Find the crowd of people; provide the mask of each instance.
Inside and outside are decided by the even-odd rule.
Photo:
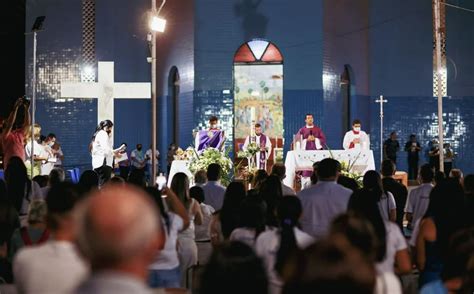
[[[169,187],[148,186],[144,172],[124,180],[118,175],[100,186],[99,174],[92,170],[83,172],[78,185],[67,182],[61,169],[52,169],[47,183],[36,183],[42,193],[38,196],[29,194],[31,183],[23,159],[11,156],[4,181],[0,181],[0,278],[21,293],[147,293],[153,288],[163,291],[195,291],[199,293],[352,293],[410,293],[403,276],[418,276],[418,292],[423,293],[471,293],[474,289],[474,218],[470,212],[474,207],[474,176],[436,174],[428,165],[422,166],[419,173],[420,185],[409,192],[392,178],[396,168],[391,161],[383,161],[380,173],[371,170],[364,175],[362,188],[354,180],[340,175],[340,163],[328,157],[314,166],[311,186],[297,192],[282,183],[285,176],[285,165],[274,164],[270,173],[260,169],[254,176],[250,189],[243,181],[233,181],[226,188],[220,183],[221,169],[218,164],[210,164],[207,169],[195,173],[193,186],[185,173],[176,173]]]
[[[354,179],[341,175],[341,164],[336,160],[328,158],[314,164],[307,186],[297,191],[282,183],[286,172],[284,164],[274,163],[269,173],[264,169],[256,170],[249,184],[243,180],[234,180],[226,186],[221,185],[222,169],[216,162],[189,178],[185,173],[176,173],[167,186],[149,185],[147,169],[152,151],[143,152],[141,143],[128,155],[124,144],[113,150],[110,138],[113,123],[107,120],[100,123],[91,141],[92,169],[83,172],[77,184],[66,181],[63,169],[53,165],[48,171],[42,166],[47,162],[32,141],[33,151],[29,150],[27,142],[39,139],[40,128],[29,125],[26,102],[20,99],[2,132],[2,143],[6,156],[5,180],[0,180],[0,290],[8,289],[21,293],[149,293],[153,288],[159,293],[368,293],[474,293],[474,175],[465,175],[455,168],[446,175],[427,163],[417,170],[418,187],[409,189],[394,179],[396,168],[393,158],[382,161],[380,172],[374,170],[366,172],[361,184]],[[44,139],[45,145],[54,150],[55,138],[53,134]],[[20,123],[16,116],[20,109],[24,110]],[[114,162],[120,166],[118,174],[113,172]],[[415,285],[409,281],[408,276],[417,278]],[[174,152],[175,146],[170,145],[170,153]]]

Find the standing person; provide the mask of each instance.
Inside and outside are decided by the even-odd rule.
[[[16,156],[25,161],[25,152],[24,147],[25,143],[25,139],[24,139],[27,134],[30,123],[28,110],[29,108],[29,103],[25,100],[23,98],[19,98],[15,103],[13,110],[6,121],[3,125],[3,129],[1,135],[0,145],[2,146],[3,150],[3,160],[4,170],[6,170],[9,162],[10,158]],[[20,108],[23,110],[23,120],[22,125],[16,126],[17,115]]]
[[[220,182],[221,172],[221,168],[219,164],[213,163],[208,166],[207,171],[207,176],[208,182],[202,187],[204,191],[205,197],[207,204],[211,206],[216,210],[221,210],[224,200],[224,195],[227,189],[221,185]]]
[[[336,160],[330,158],[326,158],[321,161],[318,166],[318,182],[310,187],[299,192],[297,195],[301,201],[303,208],[303,215],[301,219],[302,230],[317,239],[320,239],[326,236],[331,222],[337,215],[346,212],[348,203],[353,191],[337,184],[337,179],[340,173],[341,169],[340,163]]]
[[[408,157],[408,178],[411,180],[416,180],[418,176],[418,172],[419,152],[421,151],[421,147],[419,143],[416,138],[416,134],[411,134],[407,143],[406,141],[405,148],[406,153],[407,151]]]
[[[366,172],[363,178],[363,191],[368,193],[372,193],[377,197],[378,205],[382,218],[386,221],[396,222],[397,213],[396,202],[394,198],[392,193],[384,190],[383,187],[381,178],[379,173],[373,170]]]
[[[218,127],[218,118],[215,116],[211,116],[209,120],[210,126],[208,130],[202,130],[197,133],[195,139],[195,146],[196,150],[200,155],[206,148],[214,148],[220,150],[223,148],[225,140],[225,135],[223,130]]]
[[[127,144],[124,142],[120,145],[124,146],[123,151],[122,149],[119,153],[118,163],[119,167],[119,173],[120,177],[127,181],[128,177],[130,169],[130,163],[129,156],[128,156],[126,148],[127,148]],[[122,158],[123,156],[123,160]]]
[[[181,276],[177,248],[178,232],[186,229],[189,225],[189,220],[186,209],[176,195],[176,194],[166,187],[161,192],[152,186],[145,189],[154,201],[161,214],[161,220],[166,236],[166,240],[163,249],[156,254],[155,258],[149,267],[149,274],[148,283],[151,288],[180,288]],[[164,200],[167,202],[168,212],[165,208]],[[166,195],[164,199],[161,194]]]
[[[312,114],[306,114],[305,121],[306,125],[297,132],[297,136],[301,136],[302,140],[301,144],[301,149],[306,150],[322,150],[326,145],[326,138],[324,134],[320,128],[314,125],[314,119]],[[302,187],[306,187],[311,180],[310,179],[313,170],[305,170],[302,175],[301,182]]]
[[[169,175],[172,163],[174,161],[174,157],[178,148],[178,147],[175,143],[171,143],[168,148],[167,157],[167,174]]]
[[[407,199],[408,191],[406,187],[393,178],[396,170],[395,164],[390,160],[384,160],[382,163],[381,173],[383,178],[382,179],[383,190],[392,194],[394,198],[396,205],[396,222],[400,228],[403,233],[403,221],[404,211]]]
[[[41,171],[42,162],[46,161],[48,158],[44,153],[44,149],[42,145],[37,142],[40,138],[41,126],[36,123],[33,128],[33,136],[30,129],[28,133],[27,131],[27,136],[25,138],[26,143],[25,148],[25,155],[26,159],[25,164],[27,170],[28,175],[32,180],[35,176],[40,175]],[[31,165],[31,161],[33,161],[33,171]],[[32,143],[33,147],[34,150],[32,150]]]
[[[440,170],[439,160],[440,152],[439,144],[437,139],[433,139],[430,143],[429,152],[428,150],[429,161],[430,167],[436,171],[436,172]]]
[[[451,180],[446,180],[433,188],[430,194],[429,205],[426,213],[422,219],[420,225],[419,233],[417,237],[416,248],[416,256],[417,266],[420,272],[419,281],[419,288],[423,287],[426,283],[441,279],[440,275],[448,257],[449,249],[449,243],[454,233],[463,228],[465,224],[464,207],[465,203],[464,196],[464,192],[459,182]]]
[[[146,161],[147,159],[147,170],[149,178],[154,178],[158,175],[153,175],[152,172],[152,145],[150,145],[150,148],[146,151],[145,156]],[[159,162],[160,154],[158,150],[155,150],[156,164],[156,172],[160,171],[159,170]]]
[[[48,176],[54,167],[55,161],[55,157],[53,151],[51,147],[54,143],[52,141],[48,141],[48,137],[41,136],[40,138],[41,148],[42,146],[40,157],[44,158],[45,160],[41,162],[40,173],[40,175],[47,176]]]
[[[145,175],[146,160],[145,153],[142,149],[142,143],[141,145],[140,143],[136,145],[136,149],[132,151],[130,156],[131,166],[132,171],[137,170],[144,175]]]
[[[378,274],[387,273],[404,274],[410,273],[412,268],[407,243],[402,233],[397,225],[390,221],[383,219],[380,208],[380,191],[371,190],[365,187],[357,191],[351,196],[348,207],[348,211],[364,217],[370,222],[374,229],[377,239],[376,261],[377,259],[376,267]]]
[[[64,155],[60,145],[58,142],[56,142],[51,146],[54,155],[56,159],[56,161],[54,165],[55,168],[61,168],[63,167]]]
[[[180,261],[181,283],[181,287],[186,287],[187,283],[188,271],[191,267],[197,264],[198,258],[197,246],[195,242],[195,225],[201,225],[203,217],[199,203],[190,197],[189,190],[189,180],[186,174],[182,173],[178,173],[173,176],[171,184],[171,189],[177,196],[186,209],[189,219],[189,226],[178,234],[178,256]]]
[[[245,152],[247,150],[250,143],[255,143],[260,149],[255,155],[257,166],[260,170],[261,169],[267,170],[267,161],[271,153],[272,147],[271,141],[266,135],[262,133],[262,127],[258,122],[255,126],[255,136],[247,136],[245,140],[244,144],[242,148]]]
[[[275,294],[280,292],[283,285],[281,278],[284,267],[291,255],[299,249],[305,248],[315,241],[311,236],[300,230],[299,221],[302,214],[302,208],[300,200],[296,197],[283,197],[278,207],[277,212],[279,223],[279,229],[268,230],[260,234],[256,241],[255,248],[256,254],[262,258],[269,278],[270,293]]]
[[[444,149],[444,171],[448,176],[453,168],[453,163],[455,156],[455,154],[451,148],[451,147],[450,143],[445,143],[444,146],[443,151]]]
[[[400,145],[397,139],[397,133],[394,131],[390,133],[390,137],[384,142],[384,157],[385,159],[389,159],[391,160],[396,164],[397,157],[397,153],[400,149]]]
[[[103,186],[111,177],[112,172],[113,168],[113,162],[114,156],[113,143],[110,135],[113,127],[113,122],[109,120],[104,120],[99,123],[93,136],[91,145],[92,164],[94,171],[98,174],[99,178],[99,187]]]
[[[370,140],[366,132],[362,131],[361,128],[361,122],[359,119],[355,119],[352,124],[352,130],[348,131],[345,135],[343,141],[343,148],[346,150],[352,149],[359,150],[369,150],[370,148]]]

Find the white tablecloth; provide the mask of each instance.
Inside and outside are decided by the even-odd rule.
[[[170,172],[168,177],[168,181],[167,183],[168,187],[170,187],[173,176],[177,173],[182,172],[186,174],[190,180],[190,184],[192,184],[193,175],[192,174],[189,169],[189,161],[179,160],[174,160],[171,165]]]
[[[366,150],[362,151],[358,150],[314,150],[309,151],[305,150],[295,150],[287,152],[285,163],[286,171],[286,177],[283,181],[285,185],[292,187],[294,182],[295,174],[297,171],[308,170],[312,170],[313,163],[320,161],[326,158],[331,158],[331,152],[335,160],[341,161],[352,164],[356,159],[356,162],[353,167],[353,171],[358,171],[364,175],[366,171],[375,169],[375,164],[372,150]]]

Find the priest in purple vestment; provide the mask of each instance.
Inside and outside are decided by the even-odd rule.
[[[305,119],[306,125],[298,131],[297,135],[301,135],[302,139],[302,146],[301,146],[303,150],[322,150],[326,145],[326,138],[324,134],[320,128],[314,125],[314,119],[312,114],[307,114]],[[303,171],[302,176],[302,188],[310,183],[310,178],[312,173],[312,169],[307,171]]]
[[[209,119],[210,127],[208,130],[203,130],[199,131],[196,135],[195,142],[195,146],[198,154],[201,154],[205,149],[210,148],[214,148],[220,150],[223,148],[225,140],[225,136],[223,131],[218,128],[218,118],[215,116],[213,116]]]
[[[243,145],[242,148],[245,151],[248,147],[250,143],[255,143],[260,147],[260,151],[256,153],[255,157],[258,169],[267,170],[267,161],[271,153],[272,147],[271,143],[270,138],[263,134],[261,125],[258,122],[255,126],[255,136],[247,136]]]

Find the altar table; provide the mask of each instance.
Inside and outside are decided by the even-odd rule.
[[[352,170],[360,172],[362,174],[369,170],[375,170],[375,164],[372,150],[356,150],[352,149],[350,150],[296,150],[288,151],[285,159],[286,175],[285,179],[283,181],[285,185],[293,187],[295,175],[297,171],[312,170],[313,163],[318,162],[326,158],[334,158],[340,162],[344,162],[351,165],[355,160],[355,163]]]

